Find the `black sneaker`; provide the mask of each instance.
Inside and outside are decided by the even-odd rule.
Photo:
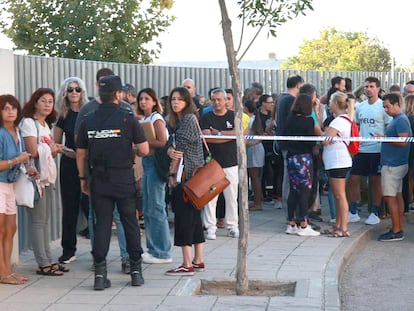
[[[380,241],[400,241],[404,239],[404,235],[403,231],[402,231],[395,233],[391,230],[379,236],[378,239]]]
[[[124,260],[121,264],[121,267],[122,273],[126,274],[130,274],[131,273],[131,269],[129,260],[125,261]]]

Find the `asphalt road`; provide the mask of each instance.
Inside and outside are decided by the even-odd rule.
[[[404,226],[405,238],[403,241],[390,242],[381,242],[377,241],[378,234],[388,231],[389,227],[384,230],[384,226],[376,227],[373,232],[372,238],[360,252],[354,255],[344,272],[341,284],[341,296],[342,310],[347,311],[363,311],[367,310],[384,311],[414,311],[414,215],[412,214],[406,217],[406,222]]]

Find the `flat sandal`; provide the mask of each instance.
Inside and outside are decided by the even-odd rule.
[[[40,275],[51,276],[60,276],[64,275],[64,273],[56,268],[53,264],[51,264],[41,267],[39,265],[39,269],[36,272],[36,274]]]

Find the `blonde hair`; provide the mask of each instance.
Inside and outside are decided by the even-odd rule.
[[[405,113],[408,115],[414,115],[414,95],[409,95],[404,98]]]
[[[333,93],[330,99],[331,102],[336,102],[340,110],[346,110],[348,107],[348,97],[345,93],[338,91],[334,93]]]
[[[349,95],[347,99],[348,103],[348,109],[347,107],[348,114],[351,120],[354,120],[355,112],[355,98],[350,98]]]

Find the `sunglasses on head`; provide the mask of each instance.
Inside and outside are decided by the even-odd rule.
[[[71,93],[75,91],[78,93],[81,93],[82,89],[79,87],[74,87],[76,88],[70,87],[68,87],[67,90],[68,93]]]

